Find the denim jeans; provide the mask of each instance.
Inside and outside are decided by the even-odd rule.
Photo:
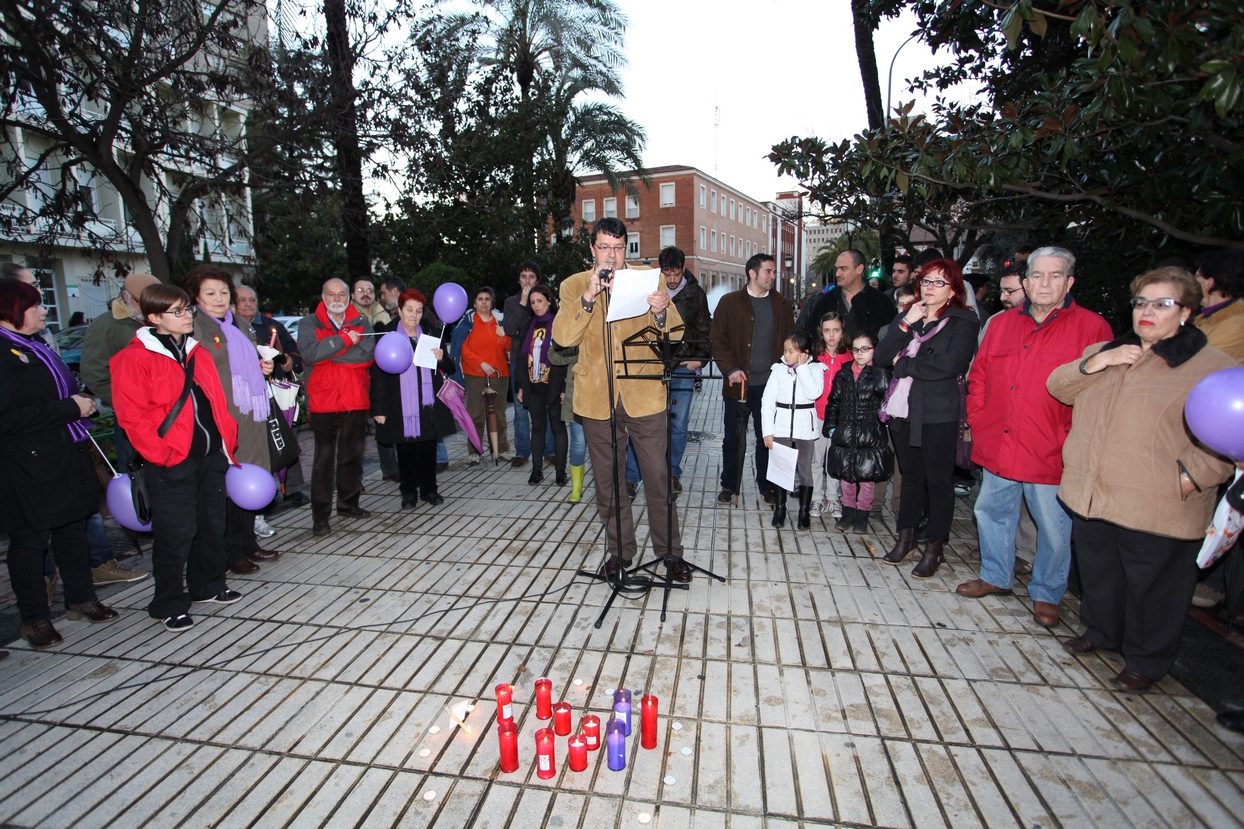
[[[568,462],[570,466],[585,466],[587,449],[586,441],[582,425],[577,421],[570,421],[566,423],[569,440]]]
[[[518,402],[518,384],[516,376],[511,372],[510,381],[511,395],[514,401],[511,421],[514,429],[514,444],[515,456],[526,458],[531,455],[530,428],[530,412]]]
[[[690,410],[694,394],[695,371],[684,368],[677,368],[673,373],[670,384],[669,397],[671,471],[672,477],[681,478],[683,473],[681,463],[686,448]],[[640,480],[640,471],[633,446],[628,449],[626,475],[626,480],[630,483],[638,484]]]
[[[449,460],[447,447],[443,438],[436,441],[436,464],[447,464]]]
[[[104,522],[101,514],[97,512],[88,517],[86,527],[87,536],[90,549],[89,560],[91,568],[99,567],[113,558],[109,541],[106,534]]]
[[[1028,591],[1032,600],[1058,604],[1066,592],[1071,556],[1072,518],[1057,499],[1058,485],[1046,485],[1012,481],[982,469],[983,475],[979,496],[975,505],[981,560],[980,578],[996,587],[1011,588],[1014,581],[1015,546],[1021,499],[1026,502],[1037,528],[1037,550]]]

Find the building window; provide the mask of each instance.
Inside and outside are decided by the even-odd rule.
[[[700,208],[705,208],[707,205],[707,195],[706,197],[707,190],[706,186],[700,184],[699,191],[699,204]]]
[[[699,244],[699,248],[703,250],[707,249],[707,231],[706,227],[702,226],[700,228]]]
[[[752,215],[751,208],[747,206],[745,214],[745,225],[749,227],[751,226]]]
[[[710,211],[713,213],[717,213],[717,192],[713,190],[710,195]]]
[[[660,185],[660,207],[672,207],[675,203],[675,183],[664,183]]]
[[[603,200],[603,216],[606,218],[617,218],[617,201],[616,197],[610,197]]]
[[[734,199],[730,199],[730,207],[729,217],[732,221],[736,218],[736,203]]]
[[[717,252],[717,230],[710,231],[710,252]]]
[[[729,252],[731,256],[736,256],[736,238],[733,234],[730,237],[730,245]]]
[[[586,223],[594,223],[596,220],[596,203],[594,199],[590,200],[584,200],[582,204],[582,211],[583,221]]]
[[[675,239],[675,225],[664,225],[660,227],[660,243],[661,249],[674,246],[676,244]]]
[[[640,237],[639,233],[628,233],[627,250],[627,258],[638,258],[640,254]]]
[[[625,201],[626,218],[631,219],[638,218],[640,208],[638,196],[626,196]]]

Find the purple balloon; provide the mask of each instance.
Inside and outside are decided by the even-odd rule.
[[[276,495],[276,482],[274,476],[261,467],[253,464],[243,463],[238,466],[230,466],[225,475],[226,490],[230,499],[242,509],[257,512],[268,506]]]
[[[446,324],[454,323],[463,316],[468,306],[468,299],[466,291],[459,284],[450,282],[440,285],[434,294],[433,305],[436,312],[441,321]]]
[[[113,517],[123,528],[138,532],[150,532],[152,527],[151,522],[145,523],[139,521],[134,509],[131,486],[131,478],[126,474],[120,474],[113,477],[109,483],[106,492],[106,502]]]
[[[1220,370],[1205,377],[1194,387],[1187,399],[1184,411],[1188,426],[1193,433],[1205,446],[1233,460],[1244,460],[1244,367]]]
[[[413,363],[414,355],[409,338],[395,330],[380,337],[374,352],[374,358],[377,365],[384,371],[391,374],[401,374],[410,368]]]

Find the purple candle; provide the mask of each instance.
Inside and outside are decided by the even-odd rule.
[[[615,717],[610,720],[606,727],[607,760],[609,769],[615,771],[625,770],[626,764],[626,741],[625,727],[621,720]]]
[[[631,732],[631,692],[626,689],[619,689],[614,692],[614,703],[613,710],[616,719],[622,722],[625,736],[630,736]]]

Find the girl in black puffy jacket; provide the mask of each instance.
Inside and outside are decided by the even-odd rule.
[[[875,483],[887,479],[893,470],[893,454],[888,442],[886,430],[878,415],[891,378],[889,368],[872,363],[878,339],[873,333],[860,333],[852,342],[853,361],[835,375],[827,407],[823,430],[831,441],[828,459],[830,476],[841,480],[843,516],[835,523],[836,529],[863,534],[868,531],[868,519],[873,502]]]

